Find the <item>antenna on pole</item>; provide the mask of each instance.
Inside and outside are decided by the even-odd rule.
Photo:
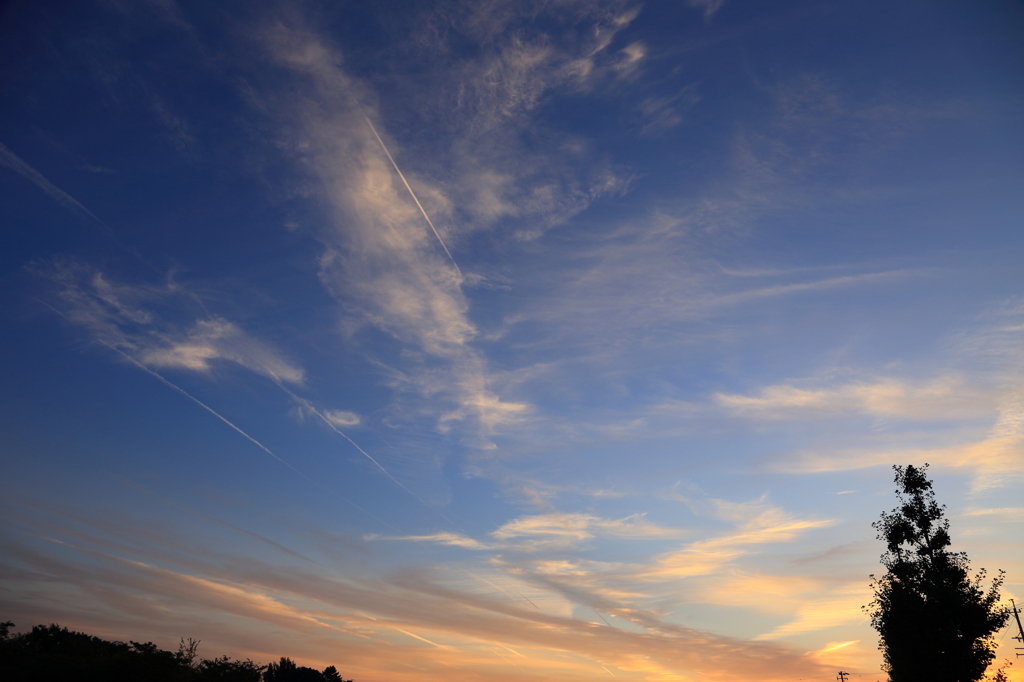
[[[1011,612],[1014,616],[1016,622],[1018,626],[1018,635],[1011,638],[1017,640],[1023,644],[1024,644],[1024,627],[1022,627],[1021,621],[1019,615],[1022,612],[1017,608],[1013,599],[1011,599],[1012,608]],[[1024,656],[1024,653],[1018,653],[1022,650],[1024,650],[1024,646],[1014,648],[1017,650],[1016,657]]]
[[[843,671],[839,671],[837,674],[837,679],[841,682],[846,682],[846,680],[847,676],[851,675],[851,673]]]

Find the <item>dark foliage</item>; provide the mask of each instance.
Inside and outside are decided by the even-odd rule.
[[[48,682],[52,681],[103,682],[110,680],[149,680],[155,682],[187,682],[189,670],[173,653],[158,649],[154,644],[111,642],[54,625],[47,626],[37,625],[29,632],[11,637],[6,635],[0,643],[0,677],[9,682]]]
[[[888,548],[880,561],[889,570],[884,577],[873,580],[875,599],[865,608],[880,636],[880,645],[891,682],[975,682],[981,679],[994,656],[994,634],[1006,624],[1009,612],[998,606],[1002,570],[986,592],[983,588],[984,568],[971,579],[967,554],[950,552],[949,522],[944,517],[944,507],[936,504],[926,465],[922,468],[895,466],[895,479],[900,506],[872,525]]]
[[[0,623],[0,679],[4,682],[262,682],[353,682],[342,678],[332,665],[321,673],[311,668],[298,666],[288,658],[282,658],[280,663],[260,666],[250,660],[240,661],[225,657],[196,661],[197,640],[184,640],[176,653],[159,649],[154,643],[112,642],[54,625],[33,627],[30,632],[9,635],[13,622]]]
[[[309,667],[298,666],[288,658],[282,657],[278,664],[270,663],[263,677],[265,682],[352,682],[352,680],[342,680],[335,667],[331,666],[321,672]]]
[[[195,682],[260,682],[262,678],[262,667],[249,660],[243,661],[232,660],[225,656],[220,658],[203,660],[194,667],[194,675],[191,679]]]
[[[326,682],[355,682],[352,680],[343,680],[335,666],[328,666],[323,672],[323,677]]]

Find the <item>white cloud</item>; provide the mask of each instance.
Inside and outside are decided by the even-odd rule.
[[[792,620],[756,637],[755,640],[768,640],[784,638],[802,633],[819,631],[840,625],[864,622],[867,617],[862,610],[862,606],[871,600],[871,589],[863,580],[831,589],[822,596],[816,597],[806,596],[800,600],[795,616]]]
[[[910,447],[899,445],[877,448],[846,448],[839,450],[830,449],[826,452],[812,451],[797,452],[778,459],[772,466],[773,471],[788,473],[818,473],[866,468],[902,462],[927,462],[937,467],[962,468],[972,472],[971,493],[977,494],[989,489],[1008,485],[1024,477],[1024,437],[1015,436],[991,437],[944,446],[932,447]]]
[[[486,3],[457,1],[436,3],[421,19],[417,40],[420,48],[435,56],[437,68],[423,72],[423,93],[416,108],[445,135],[441,144],[426,147],[434,152],[416,162],[430,169],[451,200],[453,221],[465,232],[515,222],[514,236],[530,239],[573,216],[602,195],[622,191],[629,179],[592,153],[590,142],[570,130],[558,131],[545,126],[542,108],[551,95],[584,93],[612,83],[619,72],[633,71],[643,51],[638,44],[623,51],[610,49],[616,35],[631,23],[640,10],[622,1],[561,4],[499,1]],[[548,141],[541,147],[528,142],[539,135]],[[549,31],[537,30],[542,22],[551,22]],[[464,44],[474,45],[476,49],[466,54]]]
[[[324,417],[332,424],[340,428],[357,426],[362,423],[362,418],[357,414],[353,412],[341,410],[327,410],[323,412]]]
[[[619,52],[619,58],[614,64],[612,68],[617,72],[620,77],[624,77],[632,75],[637,69],[641,61],[647,55],[647,49],[643,42],[637,41],[623,48]]]
[[[172,368],[209,374],[215,362],[231,362],[274,381],[302,385],[305,371],[266,344],[254,338],[235,324],[203,309],[194,295],[173,281],[164,286],[130,285],[114,282],[107,275],[83,264],[71,261],[57,261],[36,272],[57,285],[54,301],[68,319],[87,329],[97,341],[118,349],[142,364],[157,368]]]
[[[519,517],[507,522],[490,534],[495,541],[485,543],[458,533],[442,532],[426,535],[384,537],[368,535],[368,539],[380,539],[428,542],[471,549],[496,551],[517,550],[537,551],[573,547],[586,540],[597,538],[656,539],[676,538],[686,534],[686,530],[662,527],[647,521],[641,513],[618,519],[609,519],[582,513],[553,513]]]
[[[714,679],[750,679],[770,661],[773,670],[757,679],[783,680],[820,674],[825,670],[792,648],[768,642],[753,643],[671,623],[651,610],[620,608],[613,601],[626,597],[620,591],[595,589],[593,604],[619,620],[614,627],[579,617],[572,605],[591,601],[589,596],[568,589],[586,579],[574,567],[548,562],[532,577],[493,570],[404,569],[395,573],[363,570],[348,562],[343,571],[315,566],[282,567],[250,555],[228,555],[217,545],[191,556],[177,550],[190,544],[172,531],[155,534],[135,519],[110,523],[109,513],[98,526],[79,514],[55,515],[50,511],[43,520],[17,518],[35,532],[28,542],[11,540],[11,557],[33,569],[11,573],[17,594],[34,594],[41,586],[38,576],[67,589],[63,613],[111,614],[120,627],[140,622],[157,623],[154,635],[172,641],[183,622],[226,648],[266,661],[285,636],[293,644],[295,655],[312,662],[341,646],[347,651],[346,668],[355,675],[412,680],[437,671],[458,680],[485,677],[499,681],[556,675],[588,680],[606,668],[641,672],[650,679],[683,679],[683,674]],[[491,651],[496,645],[516,659],[516,669]],[[58,552],[42,538],[61,538]],[[29,607],[30,600],[15,600],[20,613]],[[121,557],[124,547],[131,547],[132,561]],[[555,587],[561,583],[570,601]]]
[[[468,315],[469,304],[461,288],[463,277],[439,246],[415,200],[395,172],[373,129],[369,126],[353,96],[370,99],[338,65],[341,60],[314,35],[279,28],[269,37],[269,46],[278,60],[306,79],[307,86],[290,99],[281,115],[289,119],[297,135],[290,143],[302,153],[335,217],[335,226],[318,234],[325,247],[320,262],[321,282],[361,324],[371,324],[394,336],[412,352],[391,375],[396,387],[424,398],[415,411],[434,413],[438,428],[447,429],[455,422],[470,422],[478,434],[469,440],[486,447],[488,436],[504,425],[520,420],[530,409],[525,403],[503,400],[494,390],[482,355],[470,345],[478,331]],[[428,210],[442,210],[436,222],[444,240],[453,245],[458,241],[445,222],[444,207],[450,204],[443,189],[410,172],[406,174]],[[374,125],[400,165],[404,158],[381,124]]]
[[[790,385],[768,387],[755,396],[717,395],[718,402],[741,416],[774,419],[861,413],[883,418],[926,421],[971,423],[952,436],[937,442],[925,434],[917,438],[895,438],[886,443],[840,449],[804,450],[776,459],[773,469],[795,473],[837,471],[885,465],[897,462],[928,462],[936,466],[965,469],[971,472],[971,493],[976,495],[988,489],[1004,486],[1024,476],[1024,394],[1018,388],[1023,359],[1019,349],[1019,311],[1009,310],[995,313],[996,324],[956,339],[951,346],[959,361],[972,363],[971,383],[959,375],[949,375],[926,384],[913,384],[893,379],[847,384],[825,389],[800,389]],[[987,422],[992,424],[983,435],[978,425]]]
[[[712,574],[749,553],[749,546],[792,542],[806,532],[835,525],[836,520],[818,519],[807,519],[794,516],[778,508],[758,503],[742,505],[717,500],[716,505],[724,509],[720,514],[723,518],[744,519],[735,531],[725,535],[691,543],[680,549],[663,554],[650,566],[644,570],[642,577],[653,579],[681,578]]]
[[[687,531],[663,527],[644,519],[645,514],[636,514],[618,519],[608,519],[588,514],[575,513],[569,514],[547,514],[519,517],[502,525],[498,530],[492,532],[493,536],[500,540],[511,540],[524,537],[536,540],[551,540],[556,542],[572,544],[584,540],[597,537],[646,538],[676,538]]]
[[[1024,517],[1024,507],[983,508],[972,507],[966,509],[962,512],[962,516],[971,518],[980,517],[984,517],[1000,521],[1012,521],[1017,522]]]
[[[816,418],[829,414],[845,415],[866,414],[881,417],[924,420],[957,419],[981,415],[991,408],[992,395],[968,385],[961,377],[948,376],[920,385],[914,385],[900,379],[886,378],[869,381],[848,383],[826,388],[802,388],[789,384],[784,384],[765,387],[753,396],[737,394],[716,393],[713,398],[716,403],[737,415],[761,419]]]
[[[254,372],[278,381],[300,385],[304,380],[304,371],[284,360],[264,344],[251,338],[235,324],[217,317],[197,321],[194,327],[178,337],[167,337],[167,345],[148,348],[141,352],[140,359],[143,363],[158,367],[169,367],[204,372],[210,371],[210,360],[225,360],[234,362]]]
[[[709,19],[725,4],[726,0],[687,0],[689,5],[697,9],[702,9],[704,14],[705,19]]]
[[[451,532],[439,532],[428,535],[394,536],[384,536],[372,535],[366,536],[366,540],[382,539],[399,541],[430,542],[446,546],[450,546],[476,550],[487,550],[493,547],[464,535]]]

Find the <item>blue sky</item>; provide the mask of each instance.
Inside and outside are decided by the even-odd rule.
[[[894,504],[891,465],[928,462],[956,544],[979,567],[1007,570],[1004,597],[1021,597],[1024,439],[1024,190],[1024,10],[1014,2],[456,2],[99,2],[10,2],[0,10],[0,163],[3,512],[0,607],[20,627],[52,621],[112,638],[150,639],[172,648],[182,636],[202,639],[201,653],[335,665],[357,681],[507,679],[748,680],[833,679],[838,668],[880,676],[876,638],[862,611],[882,548],[869,524]]]

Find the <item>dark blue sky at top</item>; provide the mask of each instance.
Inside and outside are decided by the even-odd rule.
[[[2,141],[100,218],[105,227],[70,212],[13,172],[3,176],[5,237],[2,259],[8,312],[25,316],[28,265],[70,255],[134,279],[155,282],[170,271],[211,292],[208,306],[230,319],[250,320],[254,330],[290,329],[316,348],[332,324],[313,263],[318,247],[305,232],[281,229],[286,222],[316,223],[330,220],[294,179],[294,162],[281,155],[273,125],[246,101],[240,78],[287,99],[286,74],[259,55],[248,32],[269,18],[312,23],[338,45],[348,72],[372,85],[380,111],[412,172],[445,174],[449,134],[441,111],[457,94],[438,77],[446,62],[489,50],[452,30],[440,55],[421,44],[431,3],[269,5],[181,3],[187,31],[153,7],[80,3],[71,8],[43,3],[12,3],[4,10]],[[785,3],[728,3],[709,20],[681,3],[651,3],[615,38],[614,49],[643,37],[650,55],[645,78],[624,88],[546,93],[537,108],[538,125],[518,132],[527,153],[567,133],[588,139],[595,158],[635,177],[628,192],[591,207],[574,221],[592,233],[614,230],[615,217],[701,193],[730,170],[728,151],[738,128],[761,133],[778,84],[794,77],[842,80],[842,98],[866,107],[900,104],[927,112],[880,146],[865,121],[840,119],[829,132],[792,130],[790,155],[836,154],[842,162],[806,170],[792,180],[833,196],[822,206],[795,205],[757,219],[765,229],[748,230],[739,263],[731,244],[709,246],[710,256],[722,265],[900,263],[900,259],[930,252],[938,267],[979,258],[997,263],[991,286],[1013,288],[1012,263],[1019,257],[1021,231],[1005,208],[1020,187],[1022,139],[1004,135],[1020,113],[1021,13],[1010,3]],[[635,102],[652,96],[694,98],[681,126],[642,137]],[[570,42],[588,28],[573,17],[542,16],[514,21],[506,32],[542,32]],[[507,254],[502,233],[490,231],[463,242],[455,253],[498,262]],[[497,324],[508,305],[502,293],[474,292],[476,320]],[[577,239],[567,228],[556,228],[545,240]],[[950,119],[942,111],[969,112],[969,123]],[[535,256],[541,269],[547,268],[542,241]],[[24,347],[25,339],[13,332],[7,341]],[[955,289],[941,307],[958,305]],[[342,361],[346,373],[361,369]],[[874,196],[861,204],[856,193]]]
[[[942,134],[944,120],[925,121],[927,139],[910,130],[886,159],[855,157],[866,133],[852,121],[848,130],[836,130],[830,144],[853,157],[837,171],[846,177],[807,177],[806,183],[842,181],[867,189],[888,183],[953,182],[966,170],[986,186],[953,192],[1009,192],[1022,155],[1018,140],[999,139],[1004,126],[1018,114],[1020,102],[1014,98],[1022,49],[1013,5],[997,3],[767,3],[726,5],[711,23],[680,3],[654,3],[615,39],[620,46],[641,35],[651,45],[650,75],[628,92],[547,95],[540,108],[546,129],[584,134],[615,163],[643,174],[636,193],[693,192],[722,172],[723,153],[738,126],[758,125],[776,84],[813,65],[823,79],[840,72],[849,99],[883,104],[889,98],[923,108],[985,106],[973,123]],[[72,9],[14,3],[9,6],[4,49],[3,121],[12,150],[52,164],[51,179],[74,196],[89,191],[90,209],[113,227],[120,238],[154,259],[186,258],[194,272],[233,270],[264,259],[285,236],[278,228],[290,213],[310,210],[289,199],[285,164],[276,153],[267,126],[247,111],[236,78],[273,80],[276,74],[246,53],[246,29],[273,10],[232,3],[181,5],[196,34],[160,21],[158,11],[139,8],[128,17],[100,4],[80,3]],[[438,83],[409,39],[429,5],[390,2],[376,10],[344,2],[332,7],[313,3],[317,24],[342,47],[346,67],[375,86],[383,115],[396,122],[395,136],[405,147],[428,150],[440,143],[436,112],[408,108],[408,81],[422,80],[424,90]],[[638,141],[634,100],[690,87],[702,104],[686,114],[688,125]],[[19,248],[5,250],[9,270],[53,250],[52,227],[17,232]],[[946,235],[961,247],[966,227],[951,236],[938,209],[927,225],[900,224],[906,238],[928,238],[936,249],[949,246]],[[879,219],[876,239],[863,240],[865,225],[855,227],[860,248],[892,254],[892,226]],[[560,25],[519,23],[508,30],[581,32],[584,28],[567,21]],[[31,216],[50,209],[42,197],[35,197],[38,207],[8,201],[8,208]],[[259,237],[216,248],[242,226]],[[175,131],[174,112],[187,112],[187,140]],[[429,104],[441,104],[452,92],[414,93]],[[527,146],[546,144],[543,130],[525,135]],[[449,49],[482,50],[487,46],[462,45],[456,36]],[[813,248],[814,234],[793,234]],[[82,230],[69,226],[58,243]],[[840,222],[827,241],[845,232]]]

